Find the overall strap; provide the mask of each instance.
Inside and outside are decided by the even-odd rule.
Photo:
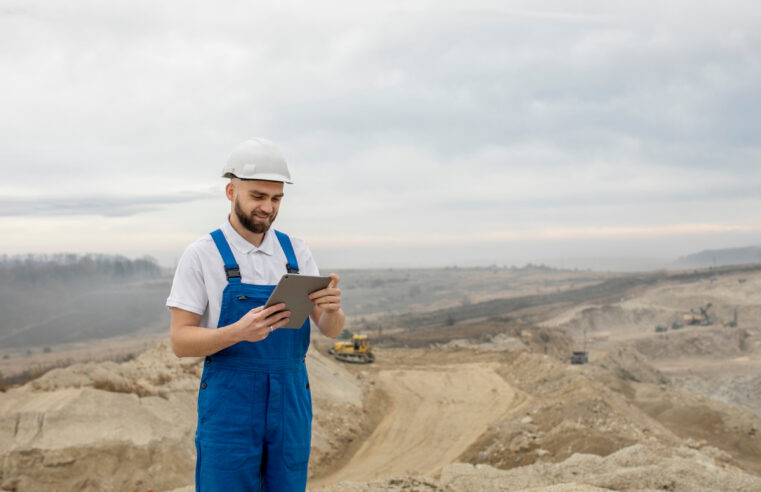
[[[241,275],[239,267],[221,229],[218,229],[210,233],[223,260],[226,275],[229,282],[240,282]]]
[[[276,235],[284,253],[286,257],[287,261],[287,269],[288,273],[294,273],[299,274],[299,269],[298,264],[291,242],[289,236],[279,231],[275,230]]]

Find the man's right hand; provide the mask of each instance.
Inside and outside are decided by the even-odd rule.
[[[265,308],[262,306],[252,309],[241,318],[238,322],[234,323],[236,339],[240,341],[258,342],[264,339],[273,331],[287,324],[289,320],[290,312],[285,310],[286,305],[281,303]]]
[[[222,327],[211,329],[199,326],[201,315],[175,307],[172,308],[172,315],[170,323],[170,335],[173,352],[179,357],[195,357],[213,354],[240,341],[257,342],[266,338],[272,331],[285,325],[288,321],[290,311],[280,311],[285,309],[285,304],[281,303],[266,309],[262,306],[251,310],[235,323]]]

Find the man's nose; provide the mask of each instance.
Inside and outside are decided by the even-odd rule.
[[[261,205],[260,208],[264,213],[270,214],[272,213],[274,209],[271,201],[267,200],[264,200]]]

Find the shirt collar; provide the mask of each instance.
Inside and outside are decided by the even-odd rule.
[[[272,255],[274,251],[274,230],[270,227],[265,234],[263,239],[259,247],[255,246],[238,233],[232,226],[229,221],[229,217],[225,220],[221,228],[225,236],[231,247],[243,254],[250,254],[259,251],[268,255]]]

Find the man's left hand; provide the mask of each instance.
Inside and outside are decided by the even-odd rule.
[[[338,275],[331,273],[330,276],[331,279],[330,284],[326,288],[313,293],[309,296],[315,306],[328,313],[337,312],[341,307],[341,290],[337,287],[340,279]]]

